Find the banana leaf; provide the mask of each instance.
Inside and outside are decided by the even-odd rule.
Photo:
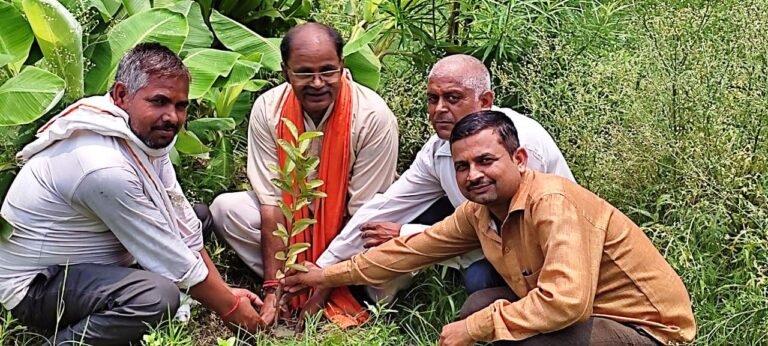
[[[46,61],[55,73],[67,82],[65,95],[69,100],[74,100],[83,96],[83,72],[84,66],[82,44],[82,28],[76,19],[62,4],[54,0],[23,0],[22,3],[24,11]]]
[[[21,73],[5,82],[0,88],[0,126],[20,125],[29,123],[41,117],[56,105],[64,95],[65,87],[65,81],[56,75],[47,71],[28,65]]]

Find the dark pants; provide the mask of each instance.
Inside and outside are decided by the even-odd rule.
[[[212,233],[213,229],[213,218],[208,206],[202,203],[198,203],[193,206],[193,209],[197,217],[201,220],[202,226],[203,238],[203,242],[206,242],[210,237]]]
[[[501,276],[487,260],[483,259],[474,263],[464,270],[464,279],[465,289],[468,295],[483,289],[508,285]],[[455,209],[447,197],[443,197],[437,201],[432,205],[423,213],[412,222],[425,225],[432,225],[444,219],[452,214]]]
[[[565,345],[651,345],[660,345],[660,343],[651,337],[644,331],[632,326],[623,324],[606,318],[592,317],[585,321],[577,323],[563,329],[549,333],[536,335],[521,341],[499,341],[492,344],[497,345],[534,346]],[[475,312],[487,307],[499,298],[514,302],[519,299],[508,286],[484,289],[476,292],[468,297],[460,311],[460,319],[465,319]]]
[[[50,343],[54,345],[66,344],[70,341],[81,341],[87,344],[98,345],[124,345],[140,339],[150,327],[159,324],[165,317],[174,315],[180,304],[179,290],[173,282],[157,274],[142,270],[111,265],[87,264],[67,266],[51,266],[35,277],[26,296],[12,311],[13,316],[24,324],[54,335],[50,339]]]
[[[138,341],[150,326],[155,326],[165,318],[174,315],[180,304],[179,290],[175,284],[160,275],[143,270],[109,265],[89,264],[79,264],[66,267],[60,266],[51,266],[34,278],[24,299],[12,310],[12,314],[24,324],[37,328],[54,335],[50,341],[54,346],[73,340],[95,345],[123,345],[133,341]],[[195,204],[192,209],[201,221],[204,240],[210,237],[213,220],[206,204]]]

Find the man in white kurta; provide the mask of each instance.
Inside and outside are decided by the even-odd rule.
[[[561,152],[548,132],[535,120],[509,109],[493,106],[493,95],[488,71],[480,61],[468,55],[453,55],[438,61],[431,71],[428,83],[428,109],[430,120],[436,132],[421,149],[409,169],[385,192],[377,195],[359,209],[317,262],[321,268],[346,260],[370,247],[378,245],[394,237],[422,232],[430,226],[413,222],[426,213],[439,214],[437,221],[451,214],[454,208],[466,201],[458,187],[448,139],[454,123],[471,113],[488,108],[502,112],[511,118],[518,130],[520,143],[529,153],[528,167],[541,172],[556,174],[574,181],[573,176]],[[503,280],[484,258],[482,252],[478,250],[457,257],[442,264],[464,270],[466,291],[470,294],[481,289],[503,285]],[[435,210],[434,205],[439,205],[443,210]],[[449,203],[441,203],[446,196]]]
[[[110,345],[137,342],[145,332],[176,311],[180,303],[180,289],[188,290],[190,295],[221,316],[225,322],[253,331],[262,323],[253,305],[262,303],[256,295],[246,290],[229,288],[223,281],[203,246],[201,222],[182,192],[169,157],[177,132],[185,122],[190,75],[180,59],[167,48],[155,43],[139,44],[122,59],[110,94],[82,99],[53,118],[38,131],[36,140],[25,147],[18,155],[25,163],[11,187],[2,206],[2,216],[14,229],[9,240],[0,241],[0,303],[24,324],[35,327],[53,335],[49,343],[57,345],[75,341],[97,345]]]
[[[249,122],[247,171],[252,191],[229,193],[218,196],[211,205],[216,234],[230,245],[248,267],[264,280],[265,322],[269,323],[275,315],[274,307],[276,278],[279,262],[274,257],[274,253],[282,249],[282,242],[273,235],[277,223],[283,223],[284,218],[278,206],[283,193],[270,181],[279,176],[268,167],[278,164],[277,126],[290,90],[301,106],[305,131],[324,131],[324,137],[312,140],[308,155],[319,157],[321,166],[333,159],[321,157],[323,138],[338,135],[328,130],[341,84],[341,78],[347,78],[351,94],[349,156],[348,179],[344,220],[355,214],[360,207],[377,193],[382,192],[394,182],[398,149],[398,130],[396,118],[382,98],[372,90],[354,81],[355,75],[343,68],[343,40],[333,28],[317,23],[307,23],[291,29],[281,41],[282,67],[287,83],[281,84],[258,97],[252,109]],[[324,304],[315,304],[311,301],[305,305],[315,309]]]

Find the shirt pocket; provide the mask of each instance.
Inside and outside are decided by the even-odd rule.
[[[522,273],[523,279],[525,280],[527,287],[529,291],[534,289],[537,287],[538,279],[541,271],[541,267],[539,269],[530,274],[528,273]]]

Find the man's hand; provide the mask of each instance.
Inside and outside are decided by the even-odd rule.
[[[276,317],[276,294],[274,292],[265,294],[264,298],[264,302],[262,306],[261,313],[261,317],[266,325],[271,325]]]
[[[449,324],[443,327],[439,340],[439,346],[465,346],[475,344],[467,329],[466,320],[461,320]]]
[[[327,301],[332,289],[330,288],[322,288],[314,291],[302,308],[299,317],[299,322],[296,327],[296,330],[299,331],[303,329],[305,319],[309,316],[313,316],[326,306]]]
[[[253,306],[260,307],[264,304],[260,297],[256,294],[246,289],[238,288],[230,288],[230,290],[234,296],[239,297],[244,297],[248,299]]]
[[[291,294],[295,294],[306,289],[314,287],[315,288],[321,288],[325,287],[324,284],[323,270],[317,266],[309,262],[304,262],[303,265],[309,270],[306,272],[300,272],[293,270],[287,272],[285,278],[281,279],[284,291]]]
[[[236,332],[238,328],[242,328],[251,333],[255,332],[257,329],[262,328],[265,324],[264,322],[251,304],[251,300],[245,296],[236,296],[236,299],[239,299],[239,304],[235,310],[227,316],[224,320],[229,328]]]
[[[389,240],[400,236],[400,230],[402,225],[400,224],[389,222],[384,222],[378,223],[374,222],[361,225],[361,230],[363,231],[362,236],[366,241],[364,245],[365,248],[371,248],[382,244]]]

